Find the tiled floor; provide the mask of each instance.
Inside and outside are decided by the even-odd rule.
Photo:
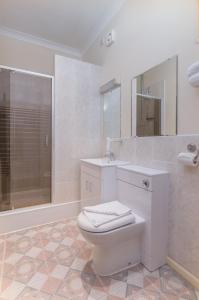
[[[141,265],[107,278],[100,277],[95,275],[92,269],[90,261],[92,256],[92,248],[82,237],[77,228],[75,220],[66,220],[59,222],[6,235],[0,237],[0,274],[1,278],[0,287],[0,300],[64,300],[68,299],[79,300],[119,300],[123,299],[134,300],[195,300],[197,299],[196,292],[192,287],[178,276],[167,266],[162,267],[159,271],[150,273]]]

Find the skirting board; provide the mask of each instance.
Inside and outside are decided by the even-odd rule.
[[[13,232],[24,229],[54,222],[58,221],[62,219],[75,217],[79,214],[80,208],[80,201],[75,202],[56,204],[50,204],[20,209],[17,209],[0,213],[0,234],[3,234]]]
[[[199,290],[199,278],[195,276],[175,261],[169,257],[167,257],[167,261],[168,265],[184,278],[186,280],[194,287]]]

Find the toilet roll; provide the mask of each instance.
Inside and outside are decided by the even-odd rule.
[[[199,73],[199,61],[198,61],[194,63],[188,68],[187,72],[187,76],[190,77],[194,75]]]
[[[194,167],[198,166],[199,162],[197,161],[195,161],[196,155],[195,153],[180,153],[178,156],[178,160],[182,163],[187,166]]]
[[[193,74],[192,76],[188,77],[189,83],[194,87],[199,87],[199,73],[195,73],[197,74]]]

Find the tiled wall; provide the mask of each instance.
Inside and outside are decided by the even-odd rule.
[[[55,189],[54,202],[70,202],[80,199],[80,158],[96,157],[100,155],[100,98],[99,92],[101,68],[90,64],[64,57],[56,56],[55,65],[55,153]]]
[[[185,167],[177,161],[177,156],[179,152],[186,152],[186,148],[187,144],[192,143],[196,144],[199,148],[199,135],[194,135],[192,136],[162,137],[144,138],[138,138],[126,139],[120,147],[116,145],[113,146],[115,151],[120,159],[131,161],[133,163],[155,168],[167,170],[170,172],[171,192],[169,207],[169,256],[180,264],[196,276],[199,277],[199,192],[199,168],[193,168]]]

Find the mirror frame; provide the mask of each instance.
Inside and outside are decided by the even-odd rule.
[[[179,56],[176,54],[157,64],[146,70],[142,73],[135,76],[133,78],[131,81],[131,137],[142,138],[151,138],[169,136],[177,136],[178,134],[178,112],[179,92]],[[176,133],[175,135],[171,135],[151,136],[146,136],[140,137],[142,136],[137,136],[137,129],[136,131],[137,125],[137,78],[141,75],[160,65],[173,58],[176,58]]]

